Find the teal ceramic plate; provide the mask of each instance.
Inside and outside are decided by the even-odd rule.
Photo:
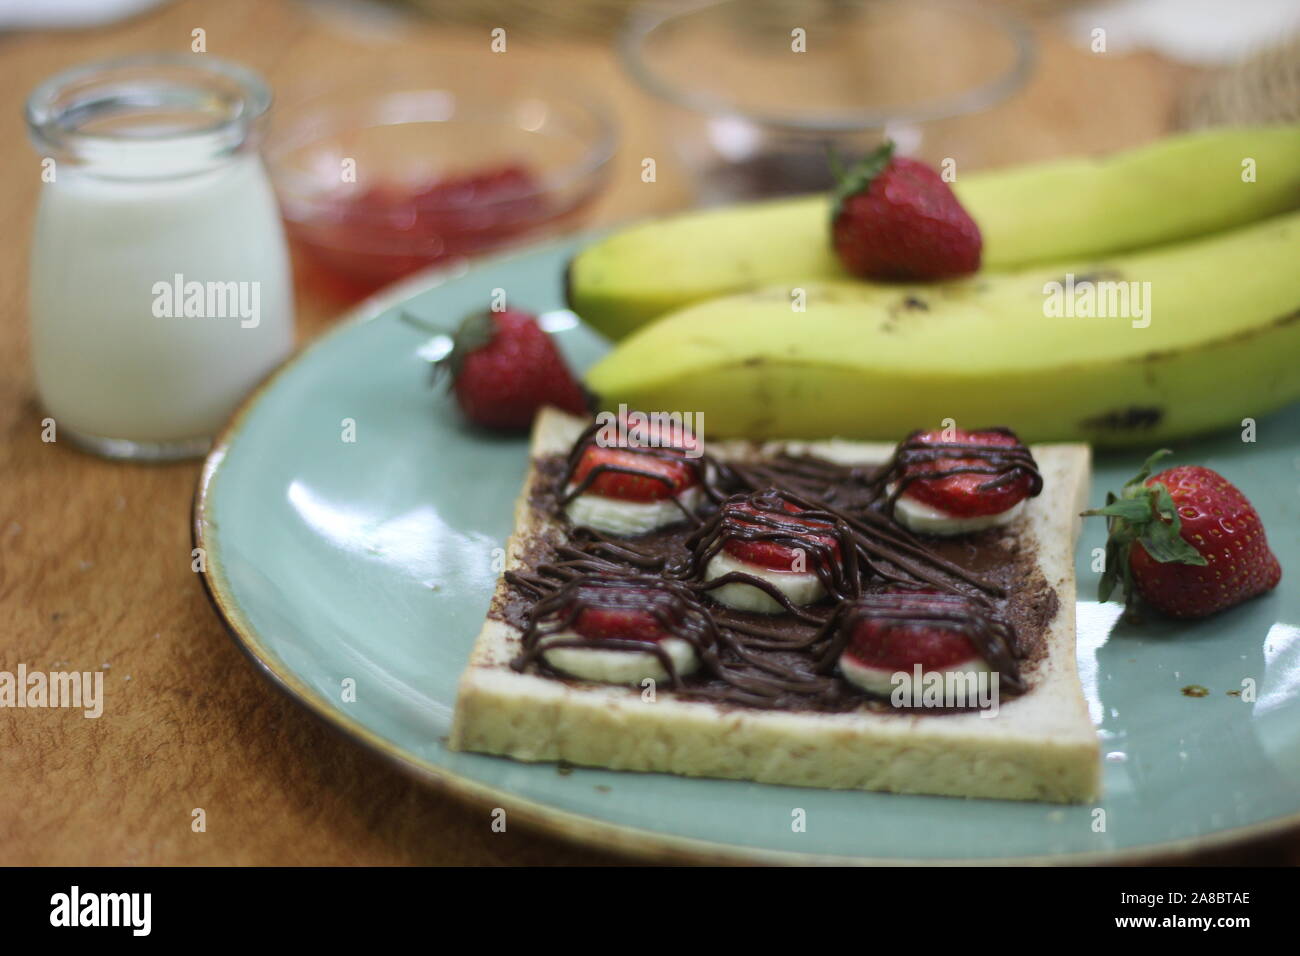
[[[525,440],[485,437],[463,428],[443,391],[430,388],[425,336],[397,318],[402,308],[439,324],[486,305],[494,289],[503,289],[512,304],[538,311],[561,309],[562,268],[573,246],[565,243],[486,263],[456,278],[413,280],[369,304],[282,369],[241,409],[205,465],[196,501],[196,543],[207,550],[207,585],[237,640],[271,679],[328,722],[434,784],[521,821],[576,840],[659,859],[800,862],[1104,862],[1186,852],[1300,824],[1300,540],[1300,406],[1259,420],[1255,444],[1235,433],[1177,447],[1175,459],[1219,468],[1258,505],[1285,570],[1283,585],[1275,593],[1202,623],[1133,629],[1117,622],[1119,607],[1083,601],[1079,607],[1078,664],[1103,747],[1105,798],[1096,806],[1060,807],[1038,804],[819,790],[517,763],[447,750],[456,684],[488,605],[496,576],[492,559],[511,531],[512,506],[525,471]],[[1142,452],[1101,458],[1094,476],[1093,502],[1136,471]],[[605,348],[595,335],[578,326],[557,334],[574,364],[586,366]],[[1094,591],[1091,552],[1104,540],[1100,522],[1090,522],[1077,553],[1082,596]],[[806,830],[791,827],[795,807],[806,812]],[[344,700],[347,681],[354,682],[356,700]]]

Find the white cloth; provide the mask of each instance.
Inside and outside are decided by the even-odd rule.
[[[132,17],[167,0],[0,0],[0,30],[69,29],[96,27]]]
[[[1122,53],[1145,47],[1177,61],[1198,65],[1220,65],[1233,62],[1283,41],[1300,30],[1300,3],[1295,0],[1111,0],[1070,10],[1064,17],[1071,36],[1080,44],[1091,48],[1094,29],[1105,29],[1106,53]]]

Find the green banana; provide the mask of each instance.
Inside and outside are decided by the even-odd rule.
[[[960,200],[979,225],[984,241],[983,262],[985,271],[1006,271],[1038,263],[1083,259],[1204,235],[1288,211],[1300,205],[1300,125],[1212,130],[1167,138],[1146,146],[1103,158],[1074,158],[959,176],[954,188]],[[830,248],[827,197],[813,196],[680,214],[628,227],[584,249],[569,264],[567,286],[570,308],[611,339],[621,338],[655,317],[697,301],[770,284],[848,279]]]
[[[635,409],[702,412],[711,437],[896,439],[913,428],[937,426],[946,417],[968,426],[1009,425],[1027,440],[1083,440],[1105,445],[1144,444],[1201,432],[1264,413],[1300,396],[1300,212],[1215,235],[1068,267],[1039,267],[1012,274],[984,274],[955,282],[885,288],[845,282],[775,288],[713,299],[670,314],[627,338],[588,372],[587,383],[609,409],[622,401]]]

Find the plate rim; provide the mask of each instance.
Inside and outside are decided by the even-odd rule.
[[[1127,865],[1181,858],[1300,829],[1300,812],[1197,836],[1113,850],[1003,857],[912,858],[848,856],[765,849],[664,833],[603,820],[560,808],[473,779],[412,755],[328,703],[270,650],[244,615],[223,572],[215,537],[210,535],[212,488],[228,451],[239,436],[243,423],[280,378],[327,342],[377,318],[415,296],[478,271],[576,245],[601,231],[590,231],[529,246],[460,267],[433,267],[390,285],[349,308],[333,325],[301,346],[272,371],[242,400],[215,438],[202,466],[191,503],[191,546],[203,551],[201,577],[204,593],[231,640],[270,684],[333,730],[418,781],[471,807],[501,807],[531,830],[569,842],[646,861],[673,864],[839,866],[1034,866]]]

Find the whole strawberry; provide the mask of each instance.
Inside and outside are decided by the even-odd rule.
[[[1215,471],[1199,466],[1178,466],[1148,478],[1153,464],[1169,452],[1163,449],[1149,458],[1138,475],[1123,488],[1120,498],[1108,493],[1106,507],[1084,514],[1107,516],[1109,529],[1105,568],[1100,587],[1100,601],[1107,601],[1115,585],[1122,580],[1126,602],[1132,611],[1136,594],[1157,611],[1176,618],[1199,618],[1221,611],[1273,589],[1280,582],[1281,567],[1268,546],[1260,515],[1241,492]]]
[[[979,269],[982,247],[981,231],[934,168],[914,159],[893,156],[893,144],[889,140],[840,178],[832,208],[832,245],[847,271],[864,278],[884,280],[936,280],[969,274]]]
[[[452,350],[437,364],[435,374],[445,370],[451,374],[450,386],[465,417],[471,422],[487,428],[512,431],[527,430],[539,408],[549,405],[580,416],[588,412],[588,399],[547,332],[542,329],[533,315],[515,309],[498,312],[479,312],[466,317],[454,334]]]

